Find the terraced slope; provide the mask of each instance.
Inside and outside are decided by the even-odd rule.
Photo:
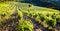
[[[58,10],[50,9],[49,8],[44,8],[44,7],[38,7],[28,3],[21,3],[21,2],[10,2],[10,1],[7,1],[7,2],[2,2],[2,3],[0,3],[0,18],[2,19],[0,20],[0,24],[1,26],[0,27],[3,27],[1,28],[1,31],[6,31],[6,30],[9,31],[10,30],[10,31],[32,31],[33,30],[33,31],[37,31],[39,29],[39,31],[40,31],[41,28],[44,31],[46,29],[47,31],[49,31],[49,29],[53,29],[54,26],[56,28],[55,26],[56,26],[57,23],[57,21],[60,21],[60,14]],[[10,17],[8,19],[6,19],[7,17]],[[4,21],[7,20],[5,23]],[[4,20],[1,22],[1,20]],[[6,18],[3,17],[6,17]],[[52,28],[49,28],[52,27]],[[29,26],[29,25],[31,25]],[[2,18],[3,18],[3,19]],[[5,20],[4,19],[5,19]],[[59,23],[60,23],[60,22]],[[3,25],[4,24],[4,25]],[[46,28],[47,28],[47,29]]]

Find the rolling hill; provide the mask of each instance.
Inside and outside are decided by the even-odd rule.
[[[60,23],[60,12],[57,10],[49,8],[42,7],[34,6],[33,4],[27,3],[15,2],[11,1],[7,1],[5,2],[1,2],[0,5],[0,27],[1,31],[7,31],[5,30],[10,31],[8,30],[13,31],[38,31],[43,30],[41,31],[48,30],[46,31],[53,30],[57,29],[58,30],[59,29],[60,31],[60,28],[56,28],[56,24]],[[55,28],[56,29],[54,29],[54,28]]]

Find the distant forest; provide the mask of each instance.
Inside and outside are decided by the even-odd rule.
[[[60,10],[60,0],[18,0],[16,1],[21,1],[22,2],[34,4],[34,5],[39,6],[51,8],[55,9]]]

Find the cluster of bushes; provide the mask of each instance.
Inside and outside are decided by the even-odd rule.
[[[19,20],[17,28],[16,26],[17,31],[32,31],[33,30],[33,26],[32,21],[26,20],[23,18],[23,13],[22,12],[18,10],[18,18]]]
[[[14,7],[10,7],[10,5],[4,3],[0,3],[0,27],[3,26],[2,22],[4,22],[12,15],[14,10],[12,8]]]
[[[21,19],[20,21],[19,19],[18,25],[16,29],[18,30],[16,31],[32,31],[33,30],[33,26],[32,22],[27,20]]]
[[[43,8],[41,7],[41,8],[40,7],[37,7],[36,8],[33,6],[33,8],[30,9],[27,7],[28,9],[24,10],[26,7],[23,9],[23,8],[21,8],[23,12],[24,11],[25,14],[28,16],[35,19],[38,23],[41,23],[42,25],[47,24],[48,25],[48,27],[50,26],[51,27],[55,26],[57,23],[55,22],[60,21],[60,15],[58,10],[49,9],[49,8]],[[43,22],[44,24],[42,24]],[[32,6],[31,6],[32,7]],[[36,9],[37,8],[37,9]],[[40,9],[39,8],[40,8]],[[35,9],[36,9],[36,10]]]
[[[44,8],[46,9],[41,9],[41,7],[39,11],[39,9],[35,10],[34,11],[34,8],[30,10],[29,8],[29,11],[27,10],[26,9],[24,13],[28,16],[35,19],[38,23],[43,23],[47,24],[48,26],[49,28],[49,26],[52,27],[56,25],[57,24],[56,21],[60,21],[60,15],[58,10],[48,9]],[[26,13],[26,11],[27,11],[27,12]],[[44,24],[42,24],[42,25],[43,25]]]

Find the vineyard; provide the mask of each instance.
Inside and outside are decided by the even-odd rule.
[[[11,1],[7,1],[5,2],[0,2],[0,31],[60,31],[60,15],[60,11],[54,9],[42,7],[36,6],[32,4],[28,3],[16,2]],[[59,25],[59,26],[57,25],[58,23]]]

